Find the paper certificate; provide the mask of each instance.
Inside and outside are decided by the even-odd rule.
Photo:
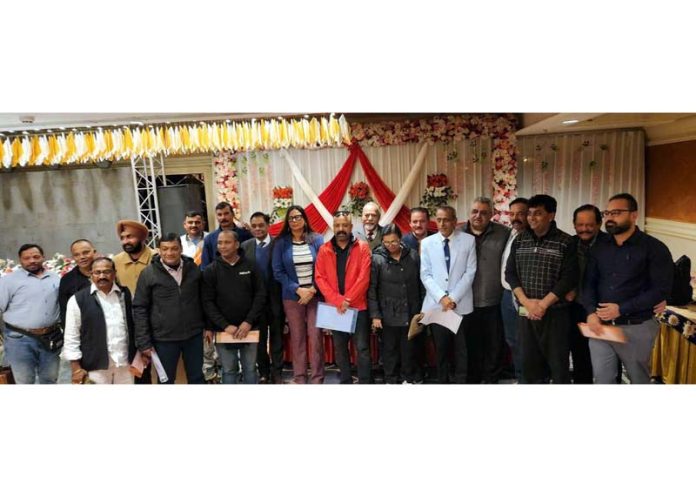
[[[165,383],[168,381],[168,377],[159,357],[154,348],[153,347],[151,354],[151,358],[154,365],[159,378],[160,383]]]
[[[339,331],[347,333],[354,333],[355,331],[358,314],[359,310],[352,308],[348,308],[344,314],[340,314],[335,306],[321,302],[318,305],[316,327],[328,329],[334,331]]]
[[[452,310],[442,311],[441,306],[433,309],[423,312],[424,316],[419,322],[424,325],[431,324],[438,324],[450,330],[455,334],[457,334],[460,325],[463,318],[458,314]]]
[[[250,330],[245,338],[238,339],[234,338],[229,334],[224,332],[215,332],[215,343],[223,344],[224,343],[236,344],[253,343],[258,343],[260,334],[259,330]]]
[[[578,323],[578,326],[581,332],[585,337],[622,343],[626,343],[627,339],[621,328],[617,326],[603,325],[601,326],[601,330],[598,334],[591,330],[589,325],[585,323]]]

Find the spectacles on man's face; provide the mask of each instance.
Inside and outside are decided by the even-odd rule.
[[[615,209],[611,210],[606,210],[601,213],[603,218],[610,217],[615,217],[619,216],[622,212],[634,212],[630,209]]]

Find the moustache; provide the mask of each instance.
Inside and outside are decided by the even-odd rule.
[[[339,231],[335,233],[335,236],[340,236],[338,235],[346,236],[348,235],[346,231]]]

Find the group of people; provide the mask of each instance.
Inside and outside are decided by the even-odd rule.
[[[157,251],[147,247],[148,228],[136,221],[120,220],[116,227],[123,251],[112,258],[100,256],[90,240],[78,239],[69,247],[77,266],[62,278],[44,268],[44,250],[34,243],[19,248],[20,268],[0,280],[0,307],[6,356],[17,383],[56,383],[60,356],[70,364],[73,383],[151,383],[153,361],[161,364],[169,384],[175,381],[178,362],[182,359],[188,383],[215,382],[219,363],[222,383],[283,383],[283,333],[287,322],[292,360],[292,383],[324,383],[325,371],[323,331],[316,324],[320,301],[335,308],[337,313],[357,312],[354,333],[331,330],[340,383],[374,383],[370,334],[375,331],[386,383],[423,383],[427,373],[426,344],[431,339],[435,352],[436,383],[498,383],[506,366],[519,383],[614,383],[624,370],[632,383],[650,382],[649,359],[659,326],[652,316],[664,306],[672,286],[672,259],[667,246],[637,228],[638,204],[629,193],[613,195],[604,211],[593,205],[578,206],[573,215],[574,237],[558,229],[555,220],[557,204],[553,197],[542,194],[513,200],[510,205],[511,228],[493,221],[494,209],[490,198],[478,197],[472,202],[467,221],[459,227],[455,208],[441,205],[434,216],[437,232],[429,232],[429,210],[417,206],[410,211],[410,232],[404,234],[396,224],[380,225],[380,207],[372,201],[363,207],[361,229],[354,230],[351,212],[335,211],[330,241],[313,230],[304,208],[294,205],[288,208],[279,236],[269,236],[270,216],[259,211],[251,215],[248,224],[237,221],[231,205],[223,201],[214,207],[219,228],[206,234],[200,212],[186,212],[183,235],[168,233],[157,239]],[[458,315],[458,329],[432,323],[413,337],[408,330],[422,313],[436,310]],[[595,334],[606,324],[620,326],[627,339],[624,343],[583,336],[577,324],[586,322]],[[356,351],[356,378],[351,367],[350,343]],[[131,367],[136,359],[145,369]]]

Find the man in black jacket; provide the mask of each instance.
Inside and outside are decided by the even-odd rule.
[[[252,329],[258,329],[259,320],[266,301],[266,293],[262,276],[253,263],[246,258],[239,245],[237,234],[232,231],[223,231],[218,235],[217,250],[220,255],[203,272],[203,303],[208,323],[207,329],[224,332],[236,339],[245,339]],[[255,384],[257,380],[256,367],[257,343],[218,343],[216,346],[223,370],[222,383],[227,384],[239,383],[240,376],[239,365],[241,358],[243,382],[247,384]],[[207,336],[207,341],[213,337]]]
[[[76,263],[75,267],[61,278],[59,289],[59,301],[61,321],[65,327],[67,304],[69,299],[80,290],[91,285],[92,281],[90,277],[92,264],[97,255],[96,251],[93,245],[89,240],[83,239],[79,239],[70,244],[70,251],[72,256]]]
[[[108,384],[133,384],[133,377],[129,371],[129,366],[135,354],[134,327],[130,292],[127,287],[122,287],[115,283],[116,275],[114,263],[110,258],[97,257],[91,267],[91,284],[77,292],[67,302],[63,354],[63,358],[70,361],[72,372],[72,383],[83,383],[87,375],[93,383]]]
[[[178,233],[167,233],[158,240],[159,255],[154,257],[152,263],[143,270],[138,279],[133,308],[136,325],[135,330],[136,347],[147,357],[151,357],[153,349],[157,352],[168,378],[167,383],[174,383],[178,361],[182,354],[188,383],[193,384],[204,383],[202,370],[203,354],[203,334],[204,321],[200,297],[201,271],[191,258],[182,255],[182,246]]]
[[[257,212],[251,215],[250,222],[251,231],[254,238],[241,243],[241,247],[247,259],[252,263],[263,278],[267,294],[265,305],[266,312],[262,312],[259,321],[260,338],[257,353],[257,361],[259,376],[259,383],[271,383],[282,384],[283,348],[282,339],[285,317],[282,301],[282,290],[280,285],[274,278],[271,264],[272,244],[273,239],[268,232],[270,221],[268,214]],[[270,337],[270,359],[267,347]]]

